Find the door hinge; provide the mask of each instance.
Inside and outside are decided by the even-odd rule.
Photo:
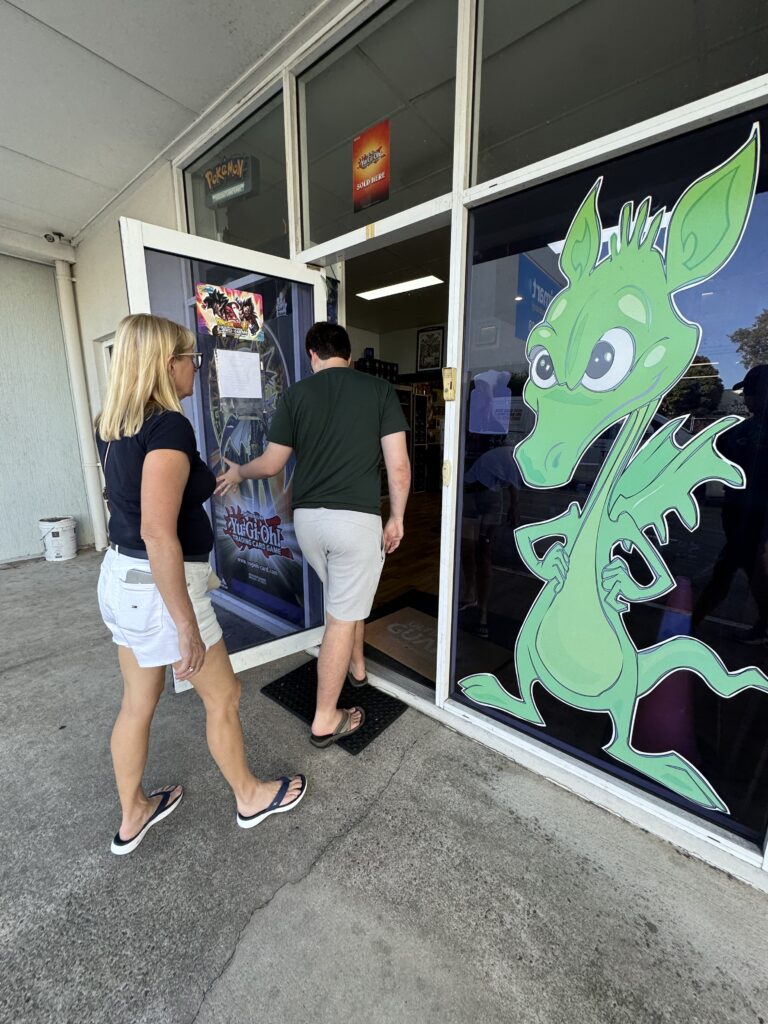
[[[442,482],[443,486],[449,486],[451,479],[451,464],[449,460],[445,460],[442,465]]]
[[[444,401],[455,401],[456,395],[456,368],[450,367],[442,367],[443,387],[443,395]]]

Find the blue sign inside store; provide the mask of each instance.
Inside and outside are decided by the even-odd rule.
[[[556,293],[562,289],[560,285],[528,257],[520,253],[518,257],[518,272],[517,295],[521,297],[516,303],[515,334],[518,339],[525,341],[533,327],[542,320],[547,307]]]

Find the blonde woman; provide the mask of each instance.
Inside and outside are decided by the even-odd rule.
[[[205,704],[207,746],[236,798],[237,824],[248,829],[273,814],[290,810],[305,796],[307,782],[303,774],[266,783],[256,779],[248,769],[238,708],[241,687],[232,670],[208,591],[213,531],[204,506],[216,487],[215,477],[199,456],[192,426],[183,414],[180,400],[191,395],[201,359],[191,332],[168,319],[147,315],[126,316],[117,329],[107,396],[97,424],[96,438],[104,472],[110,519],[110,545],[102,566],[98,588],[100,610],[117,646],[124,687],[122,705],[112,733],[111,751],[123,819],[110,849],[117,855],[131,853],[151,827],[173,812],[183,797],[182,787],[175,784],[145,795],[142,785],[151,721],[164,686],[165,666],[172,664],[178,679],[191,681]]]

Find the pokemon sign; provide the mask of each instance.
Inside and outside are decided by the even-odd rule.
[[[206,206],[215,207],[254,192],[254,176],[258,182],[258,161],[249,156],[232,156],[221,159],[215,164],[201,172],[205,187]]]

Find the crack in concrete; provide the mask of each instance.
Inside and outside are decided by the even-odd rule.
[[[366,821],[384,796],[402,767],[407,757],[422,739],[425,729],[416,738],[404,751],[397,765],[385,783],[368,804],[367,808],[344,829],[333,836],[317,853],[304,873],[298,879],[289,879],[279,885],[267,899],[252,910],[236,938],[232,951],[218,972],[205,988],[198,1007],[187,1024],[195,1024],[211,991],[228,970],[234,959],[244,935],[248,930],[257,913],[265,909],[286,887],[299,885],[307,879],[332,847],[344,839]]]

